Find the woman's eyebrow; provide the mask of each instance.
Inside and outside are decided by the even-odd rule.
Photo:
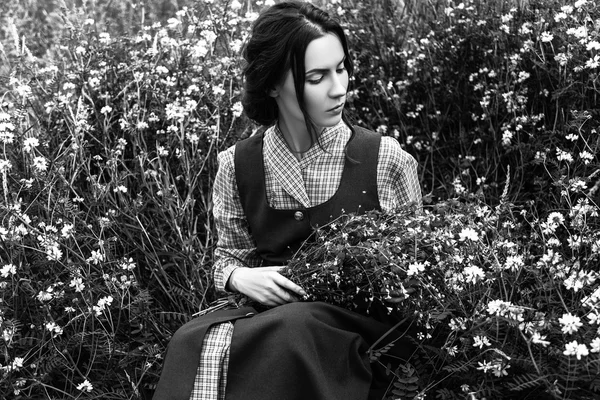
[[[321,73],[323,74],[329,71],[329,68],[315,68],[310,70],[305,73],[307,75],[313,73]],[[338,66],[344,62],[346,57],[344,55],[344,58],[337,64]]]

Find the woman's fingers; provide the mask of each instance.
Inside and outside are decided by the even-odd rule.
[[[245,268],[237,269],[230,279],[232,288],[244,294],[254,300],[269,306],[280,305],[291,302],[297,301],[306,294],[300,287],[277,272],[283,267],[260,267],[258,268]]]
[[[276,277],[275,275],[275,280],[278,285],[289,291],[296,294],[301,297],[302,297],[306,296],[306,292],[299,286],[290,280],[277,273]]]

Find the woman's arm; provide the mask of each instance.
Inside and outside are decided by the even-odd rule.
[[[246,218],[240,200],[235,179],[235,175],[233,159],[233,147],[218,155],[219,167],[215,179],[213,190],[213,214],[217,231],[218,239],[215,251],[215,261],[213,269],[213,273],[216,289],[220,291],[231,291],[227,284],[233,271],[241,267],[257,267],[261,265],[261,260],[256,251],[256,247],[253,239],[249,232]]]
[[[213,211],[218,237],[213,273],[216,288],[220,291],[230,291],[239,292],[265,305],[278,305],[298,300],[296,296],[304,296],[305,292],[300,287],[281,275],[277,271],[282,267],[260,267],[262,262],[256,251],[256,245],[249,231],[248,224],[241,203],[235,178],[234,155],[233,147],[218,155],[219,167],[215,180],[213,191]]]
[[[381,207],[385,210],[391,210],[405,204],[415,203],[420,208],[422,205],[422,198],[417,171],[417,162],[410,154],[403,150],[397,140],[391,137],[382,137],[380,148],[378,164],[378,175],[377,179],[380,202]]]

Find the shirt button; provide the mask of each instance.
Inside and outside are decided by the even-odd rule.
[[[296,211],[294,214],[294,219],[298,221],[302,221],[304,218],[304,214],[300,211]]]

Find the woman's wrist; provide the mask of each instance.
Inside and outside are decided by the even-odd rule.
[[[248,267],[238,267],[231,272],[228,280],[225,287],[227,291],[234,292],[240,292],[238,286],[237,288],[235,277],[237,273],[238,275],[240,271],[247,268]]]

